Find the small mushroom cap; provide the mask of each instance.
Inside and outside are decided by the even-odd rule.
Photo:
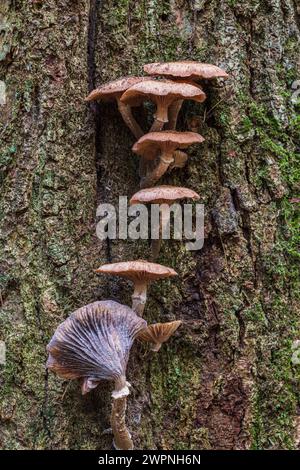
[[[181,132],[170,130],[169,131],[153,132],[147,134],[143,136],[136,142],[132,148],[132,151],[137,154],[144,156],[148,159],[154,159],[157,155],[156,151],[158,150],[167,149],[174,150],[178,148],[183,149],[193,144],[197,143],[201,143],[205,140],[200,134],[192,132]]]
[[[84,100],[88,102],[91,101],[104,99],[105,100],[109,100],[117,97],[122,95],[128,88],[144,80],[149,80],[149,77],[140,77],[130,76],[128,77],[124,77],[110,82],[102,85],[97,88],[90,93]]]
[[[161,81],[148,79],[133,85],[125,91],[121,98],[121,101],[129,105],[134,106],[141,104],[144,100],[149,99],[155,101],[155,97],[163,97],[177,99],[192,99],[199,102],[203,102],[207,97],[200,87],[191,84],[174,82],[170,80],[165,80]]]
[[[184,78],[188,78],[193,80],[201,79],[228,78],[229,75],[222,69],[214,65],[210,64],[202,63],[194,61],[181,61],[179,62],[157,63],[152,63],[144,65],[144,71],[150,75],[157,76],[164,76],[178,78],[176,77]]]
[[[125,376],[126,368],[130,350],[133,342],[140,330],[146,327],[147,323],[128,307],[113,301],[98,301],[78,309],[59,325],[47,347],[49,355],[46,366],[61,377],[69,379],[83,379],[82,388],[83,393],[86,393],[97,385],[100,380],[115,380]]]
[[[139,340],[156,343],[163,343],[167,341],[174,333],[183,322],[179,320],[175,321],[166,323],[158,323],[149,325],[144,329],[140,331],[137,337]]]
[[[103,265],[95,271],[98,273],[111,274],[120,276],[121,277],[127,278],[133,281],[152,281],[165,278],[171,277],[177,275],[176,271],[171,268],[155,263],[150,262],[142,260],[138,260],[136,261],[132,261],[115,263]]]
[[[129,202],[131,205],[139,203],[158,203],[156,204],[165,203],[171,203],[177,200],[186,199],[198,200],[200,197],[196,192],[190,189],[182,187],[178,187],[166,185],[162,185],[151,188],[142,189],[133,195]]]

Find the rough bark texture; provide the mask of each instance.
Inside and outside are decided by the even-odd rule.
[[[134,388],[128,404],[128,423],[137,449],[291,449],[299,447],[300,433],[299,398],[299,370],[291,364],[292,344],[299,336],[296,288],[297,277],[295,200],[297,139],[299,135],[299,117],[291,100],[292,82],[300,78],[299,55],[299,7],[295,0],[189,0],[90,0],[22,0],[2,0],[0,9],[1,237],[1,297],[0,340],[6,341],[7,363],[0,367],[0,443],[5,449],[109,449],[112,437],[100,433],[109,426],[111,386],[106,385],[81,398],[78,384],[63,382],[45,371],[46,345],[56,327],[70,312],[90,301],[110,297],[130,304],[131,286],[123,280],[96,278],[92,270],[103,262],[132,259],[150,254],[148,243],[141,241],[100,242],[95,235],[95,212],[98,202],[116,203],[119,195],[132,195],[138,188],[138,159],[129,151],[134,141],[114,105],[87,106],[82,99],[94,86],[122,75],[141,73],[143,63],[159,60],[195,59],[223,66],[232,77],[223,85],[207,87],[208,100],[202,105],[185,103],[178,124],[183,131],[198,128],[207,142],[191,150],[188,165],[165,176],[164,183],[184,185],[199,192],[206,209],[206,238],[203,250],[189,253],[181,242],[165,242],[158,261],[179,271],[179,279],[152,284],[145,315],[150,322],[180,319],[185,322],[174,339],[155,356],[142,345],[135,345],[127,374]]]

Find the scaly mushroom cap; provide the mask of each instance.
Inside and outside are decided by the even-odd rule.
[[[194,85],[183,83],[178,83],[168,80],[161,81],[148,79],[132,86],[125,91],[120,101],[132,106],[136,106],[140,104],[145,100],[149,99],[156,102],[158,97],[176,100],[177,99],[191,99],[202,103],[207,97],[200,87]]]
[[[122,262],[103,265],[95,271],[98,273],[111,274],[120,276],[121,277],[127,278],[133,281],[152,281],[165,278],[171,277],[177,275],[176,271],[171,268],[158,264],[142,260],[138,260],[136,261]]]
[[[174,333],[182,323],[179,319],[178,321],[169,322],[165,323],[158,323],[149,325],[144,329],[140,331],[137,337],[138,339],[143,341],[150,342],[160,345],[162,343],[166,342]]]
[[[168,150],[173,151],[179,148],[182,149],[186,148],[191,145],[197,143],[201,143],[205,140],[200,134],[192,132],[181,132],[170,130],[169,131],[153,132],[147,134],[143,136],[136,142],[132,148],[132,151],[137,154],[143,156],[147,159],[151,160],[157,157],[157,150]]]
[[[82,392],[86,393],[97,385],[100,380],[115,380],[124,377],[130,350],[133,342],[140,330],[146,327],[147,323],[141,318],[137,316],[133,310],[114,301],[97,301],[81,308],[72,313],[64,322],[59,325],[47,347],[49,355],[46,366],[62,378],[71,379],[83,378]]]
[[[155,76],[164,76],[178,78],[186,78],[194,80],[201,79],[228,78],[229,75],[222,69],[214,65],[210,64],[202,63],[194,61],[181,61],[179,62],[157,63],[152,63],[144,65],[144,71],[150,75]]]
[[[171,203],[174,201],[182,199],[187,199],[198,200],[200,197],[196,192],[187,188],[182,187],[178,187],[166,185],[162,185],[151,188],[142,189],[133,195],[129,202],[131,205],[139,203],[158,203],[156,204],[165,203]]]
[[[115,98],[122,95],[128,88],[144,80],[150,80],[146,77],[140,77],[130,76],[128,77],[124,77],[108,83],[104,84],[100,86],[96,89],[91,92],[85,99],[85,101],[89,101],[100,100],[102,99],[107,100]]]

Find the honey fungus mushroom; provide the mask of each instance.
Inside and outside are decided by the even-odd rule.
[[[146,327],[147,323],[128,307],[113,301],[97,301],[81,308],[72,313],[64,322],[59,325],[46,348],[49,354],[46,367],[61,377],[67,379],[82,379],[82,394],[86,393],[97,386],[101,380],[114,381],[114,390],[112,394],[112,400],[111,425],[114,436],[114,445],[116,449],[128,450],[133,448],[133,443],[126,425],[126,415],[127,397],[129,393],[129,385],[126,379],[126,369],[130,350],[134,340],[140,331]]]
[[[172,277],[177,275],[176,271],[171,268],[158,264],[142,260],[135,261],[121,262],[102,265],[95,271],[99,273],[115,275],[131,280],[134,285],[134,291],[132,295],[132,309],[140,315],[143,315],[144,310],[147,298],[147,291],[149,283],[156,280]]]
[[[173,79],[177,82],[183,82],[193,84],[196,86],[196,82],[206,80],[210,80],[218,78],[228,78],[229,76],[223,69],[215,65],[197,62],[198,61],[177,61],[179,62],[151,63],[144,65],[144,71],[151,76],[160,76]],[[183,101],[184,100],[179,100],[171,104],[169,112],[169,123],[167,127],[169,129],[176,129],[177,120]]]
[[[170,211],[165,211],[164,204],[170,206],[174,202],[179,200],[186,199],[198,200],[200,197],[196,192],[190,189],[182,187],[178,187],[167,185],[163,185],[150,188],[143,189],[134,194],[130,200],[130,205],[137,204],[145,204],[149,203],[154,204],[162,204],[160,210],[159,239],[153,239],[151,244],[152,254],[152,260],[156,260],[160,250],[162,238],[162,231],[164,227],[166,227],[169,222]]]
[[[152,132],[145,135],[136,142],[132,148],[133,152],[141,156],[145,159],[152,160],[156,158],[157,153],[159,153],[158,162],[155,168],[146,175],[141,181],[141,188],[145,188],[153,186],[154,183],[160,179],[174,161],[174,153],[176,149],[184,149],[193,144],[201,143],[205,140],[200,134],[189,132],[165,131],[159,132]]]
[[[172,336],[182,323],[182,321],[178,320],[170,322],[163,323],[159,323],[148,325],[145,329],[141,330],[137,337],[139,340],[152,343],[151,350],[157,352],[161,348],[162,344],[168,341],[171,336]]]
[[[195,61],[178,61],[174,62],[160,62],[145,64],[144,67],[144,71],[148,74],[152,76],[162,76],[170,78],[181,78],[192,80],[199,80],[203,79],[210,80],[216,78],[228,78],[229,76],[223,69],[215,65],[211,64],[203,63]]]
[[[144,101],[150,100],[156,104],[155,120],[149,132],[159,131],[163,129],[164,124],[168,122],[168,110],[170,105],[177,100],[190,99],[195,101],[202,102],[205,100],[206,96],[200,87],[185,83],[179,83],[169,80],[160,81],[148,79],[139,83],[136,83],[125,91],[121,98],[121,102],[131,106],[136,106],[140,104]]]
[[[138,77],[130,76],[128,77],[124,77],[108,83],[102,85],[97,88],[90,93],[84,100],[88,102],[96,100],[102,100],[107,101],[115,99],[117,103],[119,111],[125,123],[131,131],[138,140],[144,133],[140,126],[136,121],[132,114],[131,107],[128,105],[120,101],[122,94],[131,86],[148,79],[145,77]]]

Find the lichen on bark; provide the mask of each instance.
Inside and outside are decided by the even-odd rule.
[[[90,109],[82,100],[93,86],[126,74],[140,74],[145,62],[188,59],[210,62],[225,68],[231,77],[225,84],[207,86],[208,100],[201,105],[185,103],[179,121],[180,130],[198,129],[207,141],[189,151],[189,165],[164,177],[163,183],[184,185],[198,192],[206,208],[204,249],[189,253],[181,242],[164,243],[158,262],[175,268],[179,279],[152,284],[145,313],[148,322],[182,319],[184,324],[177,336],[155,356],[136,343],[127,372],[134,388],[128,407],[128,421],[137,447],[148,449],[245,449],[299,448],[299,369],[291,363],[293,341],[299,338],[299,314],[297,300],[297,230],[295,196],[299,142],[299,109],[291,99],[292,83],[300,77],[299,54],[299,13],[293,0],[184,2],[179,0],[137,2],[132,0],[16,2],[4,1],[0,7],[1,36],[0,81],[5,83],[5,104],[1,106],[1,295],[0,340],[6,340],[7,363],[1,367],[0,446],[9,449],[38,448],[110,449],[111,437],[100,434],[108,425],[110,405],[108,384],[82,398],[77,384],[63,382],[45,372],[46,345],[57,324],[73,310],[94,300],[110,297],[129,304],[131,289],[126,281],[95,277],[92,270],[102,263],[143,257],[150,252],[146,241],[116,241],[102,244],[95,235],[95,213],[98,202],[117,203],[119,194],[131,196],[138,188],[137,159],[129,150],[135,141],[124,125],[115,105],[99,104]],[[151,123],[139,115],[145,129]]]

